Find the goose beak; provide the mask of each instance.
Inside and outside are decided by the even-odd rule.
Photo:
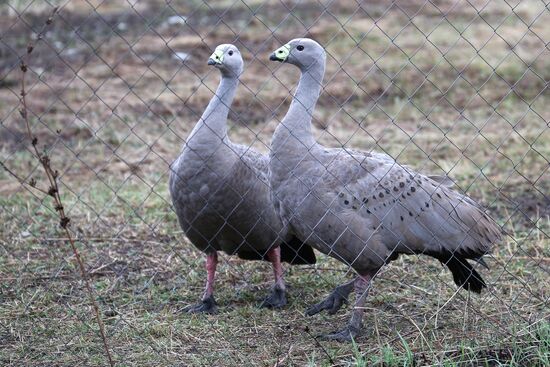
[[[290,54],[290,48],[291,48],[289,44],[286,44],[276,50],[271,54],[269,59],[272,61],[276,61],[283,62],[287,61],[288,57]]]
[[[222,50],[215,50],[208,60],[207,64],[210,65],[220,65],[224,62],[223,61],[224,54]]]

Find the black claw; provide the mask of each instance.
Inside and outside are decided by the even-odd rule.
[[[321,302],[310,307],[305,311],[305,314],[308,316],[312,316],[320,312],[323,308],[323,303],[325,302]]]
[[[281,308],[287,305],[286,293],[285,290],[278,288],[273,288],[270,294],[260,305],[261,308]]]
[[[360,329],[350,325],[348,325],[345,329],[335,332],[327,334],[321,336],[322,339],[328,340],[332,340],[342,342],[349,342],[353,340],[359,335]]]
[[[306,315],[309,316],[315,315],[323,310],[327,310],[328,314],[332,315],[336,313],[343,305],[348,303],[348,297],[351,290],[349,286],[345,285],[336,288],[326,299],[312,306],[306,310]]]
[[[341,308],[344,303],[347,303],[347,298],[343,298],[343,297],[341,298],[335,298],[332,306],[329,310],[328,308],[328,313],[329,315],[333,315]]]
[[[211,296],[207,298],[196,304],[187,306],[183,308],[183,311],[189,313],[207,313],[212,314],[217,312],[217,304],[212,294]]]

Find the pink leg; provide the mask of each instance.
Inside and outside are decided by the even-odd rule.
[[[269,296],[262,302],[261,307],[276,308],[284,307],[287,303],[285,288],[285,284],[283,276],[283,271],[281,263],[280,252],[280,247],[276,247],[268,251],[266,255],[267,258],[272,264],[275,280],[274,286]]]
[[[369,274],[365,275],[359,275],[356,279],[354,283],[354,288],[356,295],[356,301],[350,322],[350,326],[354,328],[358,331],[362,328],[362,319],[364,312],[364,308],[370,285],[372,278],[373,277]]]
[[[354,288],[356,295],[356,300],[348,326],[343,330],[323,336],[327,339],[342,341],[350,341],[358,335],[362,327],[362,320],[364,312],[364,307],[370,286],[371,281],[376,271],[371,274],[366,274],[357,276],[354,282]]]
[[[218,260],[217,252],[214,252],[207,255],[206,265],[207,275],[207,280],[204,294],[202,299],[204,300],[209,298],[213,295],[214,287],[215,274],[217,266]]]
[[[275,247],[267,252],[267,257],[272,264],[275,280],[275,285],[278,289],[285,290],[285,284],[283,276],[283,271],[281,262],[280,247]]]
[[[207,279],[204,293],[202,298],[200,302],[196,304],[187,306],[183,310],[189,313],[212,313],[216,312],[216,304],[215,300],[213,296],[216,267],[218,262],[217,252],[208,253],[206,261]]]

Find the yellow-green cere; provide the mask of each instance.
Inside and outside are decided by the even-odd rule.
[[[288,57],[290,53],[290,48],[291,48],[289,44],[285,44],[276,50],[274,53],[277,59],[278,59],[281,61],[285,61]]]
[[[224,53],[222,50],[218,49],[216,49],[210,57],[213,60],[218,64],[222,64],[223,63]]]

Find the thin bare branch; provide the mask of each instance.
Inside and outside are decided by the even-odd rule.
[[[37,35],[35,40],[28,43],[26,53],[22,56],[20,65],[21,75],[21,85],[20,98],[22,107],[20,111],[20,114],[25,124],[27,134],[32,146],[34,152],[34,156],[38,159],[44,170],[44,172],[49,183],[49,187],[47,191],[39,190],[52,197],[54,202],[56,211],[59,217],[59,225],[65,233],[66,238],[76,259],[90,302],[94,310],[95,318],[97,322],[106,357],[111,367],[115,366],[112,358],[108,341],[98,305],[95,299],[94,291],[90,283],[89,276],[79,251],[76,246],[74,238],[69,228],[70,219],[66,214],[62,201],[58,184],[58,171],[54,170],[51,165],[51,160],[47,152],[39,153],[38,146],[38,138],[33,134],[28,114],[26,84],[26,77],[30,57],[35,47],[35,42],[42,40],[44,33],[48,27],[53,23],[53,19],[59,9],[55,7],[46,21],[40,32]],[[23,184],[27,183],[3,165],[6,170]],[[28,184],[35,188],[32,181]]]

